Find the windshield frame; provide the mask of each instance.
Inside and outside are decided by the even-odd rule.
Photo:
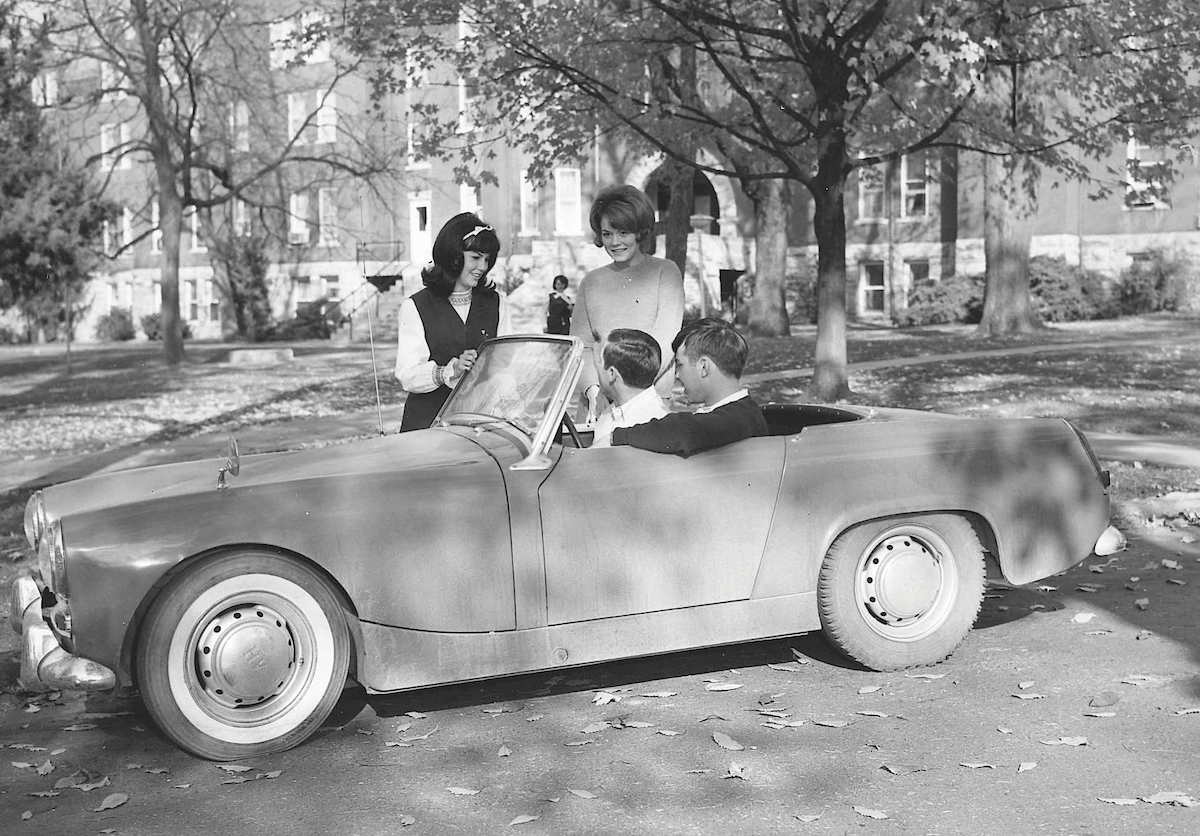
[[[533,334],[513,334],[486,340],[479,348],[480,360],[486,352],[494,351],[497,347],[513,343],[564,343],[570,346],[557,383],[547,403],[541,421],[529,437],[528,457],[513,468],[541,466],[543,458],[556,438],[563,415],[573,394],[581,372],[584,352],[583,343],[579,338],[565,335]],[[473,384],[481,369],[488,365],[478,361],[462,377],[436,417],[433,427],[465,426],[484,427],[493,422],[516,429],[515,423],[503,416],[489,416],[477,411],[463,412],[456,410],[456,394],[464,391]],[[455,416],[471,416],[471,420],[455,420]],[[488,416],[488,421],[478,420]]]

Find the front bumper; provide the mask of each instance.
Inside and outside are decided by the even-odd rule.
[[[112,670],[93,661],[72,655],[62,648],[53,632],[43,619],[41,604],[42,597],[40,588],[32,575],[27,573],[18,577],[12,585],[11,596],[10,623],[21,636],[21,662],[18,684],[23,689],[34,691],[61,690],[107,690],[116,687],[116,676]]]

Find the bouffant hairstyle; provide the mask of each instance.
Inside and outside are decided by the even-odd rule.
[[[740,379],[747,361],[749,350],[747,340],[728,323],[721,319],[709,317],[696,320],[683,326],[672,341],[672,350],[677,353],[682,345],[685,355],[693,362],[705,355],[727,375]]]
[[[443,296],[449,296],[465,264],[464,252],[471,251],[488,254],[488,271],[494,266],[500,247],[499,239],[494,229],[473,213],[461,213],[448,220],[438,233],[432,248],[433,263],[422,269],[422,281],[433,293]],[[489,290],[494,286],[486,277],[476,286],[475,291]]]
[[[608,335],[606,344],[603,350],[603,363],[605,368],[612,367],[618,371],[627,385],[636,389],[648,389],[654,385],[661,366],[661,350],[656,339],[648,333],[635,329],[613,329]]]
[[[613,229],[634,233],[639,244],[646,240],[654,228],[656,209],[649,197],[642,191],[630,185],[617,185],[604,188],[597,195],[592,204],[589,214],[589,223],[594,235],[594,244],[598,247],[603,246],[601,235],[601,222],[606,216]]]

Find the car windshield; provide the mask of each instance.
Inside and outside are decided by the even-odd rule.
[[[439,421],[451,424],[473,424],[491,420],[506,421],[532,436],[542,423],[567,370],[572,350],[572,341],[530,338],[517,340],[501,340],[484,344],[474,366],[455,389],[440,412]]]

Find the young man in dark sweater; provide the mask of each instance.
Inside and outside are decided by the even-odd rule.
[[[687,456],[747,438],[769,434],[767,424],[760,408],[750,397],[740,380],[748,355],[747,342],[733,327],[720,319],[706,318],[685,325],[671,343],[675,353],[676,375],[689,402],[701,405],[694,413],[678,412],[635,426],[614,429],[612,433],[612,446],[628,445],[656,452]]]

